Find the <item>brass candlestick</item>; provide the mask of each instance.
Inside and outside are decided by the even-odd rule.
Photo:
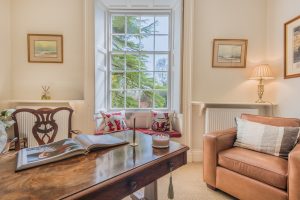
[[[133,148],[133,163],[135,166],[136,162],[136,150],[134,146]]]
[[[134,118],[133,129],[133,142],[129,144],[134,147],[139,145],[136,143],[136,137],[135,124],[136,118]]]

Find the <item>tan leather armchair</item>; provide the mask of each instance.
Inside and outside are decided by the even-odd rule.
[[[288,160],[278,157],[257,152],[233,146],[236,136],[236,128],[220,131],[204,134],[204,146],[203,177],[209,188],[214,189],[219,189],[237,198],[245,200],[300,200],[300,144],[298,143],[289,155]],[[242,118],[252,121],[275,126],[287,126],[300,127],[300,119],[290,118],[268,117],[254,115],[242,114]]]

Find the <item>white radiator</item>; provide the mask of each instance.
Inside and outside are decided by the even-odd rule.
[[[223,130],[229,128],[236,127],[235,121],[235,117],[240,117],[242,113],[253,114],[258,114],[259,110],[258,109],[244,108],[208,108],[206,109],[205,118],[205,133],[211,132],[214,131]]]
[[[28,142],[28,147],[30,147],[39,146],[32,133],[32,129],[36,120],[36,118],[33,114],[26,112],[20,112],[16,117],[18,122],[18,126],[20,135],[20,138],[27,138]],[[70,112],[62,110],[64,111],[60,111],[55,114],[54,118],[58,126],[58,131],[54,141],[65,139],[68,137],[68,127],[69,113]],[[38,109],[42,107],[34,106],[18,106],[17,109],[24,108]],[[47,108],[56,108],[54,107],[48,107],[47,105]]]

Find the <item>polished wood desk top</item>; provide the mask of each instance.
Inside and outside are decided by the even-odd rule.
[[[159,164],[164,160],[173,158],[177,155],[186,154],[188,147],[171,141],[168,149],[158,149],[152,148],[152,140],[151,136],[141,134],[137,134],[137,141],[139,145],[137,147],[133,147],[128,144],[108,149],[91,152],[87,155],[79,156],[57,162],[18,172],[15,172],[16,162],[16,155],[0,157],[0,196],[2,200],[5,199],[58,199],[67,198],[71,199],[80,197],[80,195],[101,188],[118,181],[152,165]],[[112,134],[130,142],[132,137],[132,132],[128,131],[125,133],[118,133]],[[182,166],[178,164],[178,167]]]

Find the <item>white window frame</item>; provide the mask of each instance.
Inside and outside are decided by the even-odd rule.
[[[107,101],[108,111],[123,110],[135,112],[138,111],[146,111],[154,109],[156,110],[169,111],[172,109],[172,100],[171,100],[173,88],[172,83],[173,83],[173,79],[172,75],[174,63],[173,62],[173,26],[172,21],[173,19],[172,10],[114,10],[109,10],[107,19],[108,29],[108,35],[107,33],[108,41],[108,57],[107,78],[108,76],[107,83],[107,88],[108,94]],[[111,101],[111,90],[112,92],[111,83],[111,60],[113,52],[112,51],[112,23],[111,25],[113,15],[121,15],[119,16],[128,15],[132,16],[137,15],[141,15],[146,14],[152,16],[169,15],[169,31],[168,35],[169,39],[169,47],[168,51],[142,51],[132,52],[132,54],[138,54],[142,53],[149,54],[166,54],[166,52],[169,56],[168,64],[168,83],[167,104],[167,108],[157,108],[153,107],[149,108],[126,108],[126,94],[124,102],[125,104],[123,108],[112,108]],[[131,89],[134,91],[138,90],[143,92],[143,89]],[[125,36],[127,32],[126,24],[125,27]],[[155,36],[154,38],[154,50],[155,48]],[[124,89],[124,92],[132,90]],[[155,66],[155,55],[153,62]],[[125,55],[126,55],[126,51],[123,51]],[[154,69],[153,72],[157,72]],[[156,89],[151,89],[154,91]],[[126,18],[125,20],[127,25]],[[153,104],[154,107],[154,101]]]

